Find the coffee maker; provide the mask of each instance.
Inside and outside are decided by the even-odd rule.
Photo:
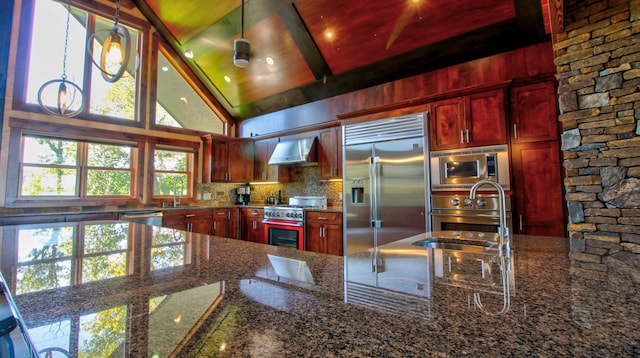
[[[236,204],[241,205],[246,205],[250,203],[250,187],[248,186],[244,186],[236,189]]]

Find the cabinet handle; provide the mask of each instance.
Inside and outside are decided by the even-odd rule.
[[[464,134],[462,129],[460,132],[460,143],[464,143]]]
[[[323,238],[324,236],[324,228],[322,225],[320,228],[320,237]]]
[[[517,124],[514,123],[513,125],[514,137],[516,139],[518,138],[517,131]]]
[[[318,217],[318,220],[329,220],[325,217]]]
[[[186,214],[185,216],[186,218],[190,218],[195,216],[195,214]]]
[[[522,215],[519,215],[519,230],[522,231],[523,229],[523,219]]]
[[[215,220],[213,223],[213,229],[214,231],[217,230],[217,223]]]
[[[257,228],[257,221],[253,221],[253,229],[256,230]]]
[[[469,130],[467,129],[465,130],[466,138],[466,143],[469,143],[470,142],[469,137]]]

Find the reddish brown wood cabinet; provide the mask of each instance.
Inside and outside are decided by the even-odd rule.
[[[511,149],[514,196],[514,232],[520,234],[566,237],[566,210],[563,195],[562,169],[557,120],[557,103],[555,98],[553,82],[542,82],[512,88],[510,96],[510,117],[512,130],[511,139]]]
[[[275,138],[268,139],[256,140],[254,144],[253,171],[253,182],[290,182],[290,173],[289,168],[276,165],[268,165],[268,161],[279,139]]]
[[[212,235],[234,239],[238,239],[239,231],[238,233],[239,223],[239,212],[238,208],[217,208],[213,210],[213,230]]]
[[[511,90],[510,102],[511,104],[511,137],[513,143],[520,143],[535,142],[558,139],[558,135],[557,102],[555,92],[555,86],[553,82],[542,82],[534,84],[516,87]]]
[[[562,184],[560,153],[557,141],[544,141],[521,144],[514,144],[512,148],[512,160],[513,168],[515,212],[513,216],[515,233],[520,234],[565,237],[565,219]]]
[[[342,136],[341,127],[335,127],[323,131],[319,133],[320,145],[318,152],[318,167],[320,180],[337,179],[342,179]]]
[[[213,182],[233,182],[244,183],[252,181],[253,167],[253,142],[246,140],[218,140],[214,139],[211,143],[212,147],[211,154],[212,152],[211,165],[212,169],[211,177]]]
[[[341,256],[343,254],[342,227],[342,214],[333,212],[311,211],[306,211],[306,218],[305,230],[306,240],[306,250],[316,252]]]
[[[241,228],[242,232],[240,238],[247,241],[268,244],[265,240],[263,219],[264,217],[264,210],[255,208],[240,208],[241,224]]]
[[[201,234],[205,234],[209,235],[212,234],[213,224],[212,209],[173,209],[164,211],[163,213],[162,226]]]
[[[430,103],[430,144],[431,150],[442,150],[469,147],[502,144],[507,143],[504,89],[498,89]]]

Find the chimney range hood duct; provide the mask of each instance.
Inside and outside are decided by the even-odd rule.
[[[278,142],[268,162],[269,165],[317,165],[317,137],[313,137],[303,138]]]

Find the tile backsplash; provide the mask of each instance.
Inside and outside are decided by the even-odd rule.
[[[259,205],[264,203],[269,195],[273,194],[277,197],[279,190],[284,203],[288,203],[290,197],[303,195],[306,196],[326,196],[328,200],[329,205],[342,205],[342,181],[320,181],[318,178],[318,170],[317,166],[301,166],[292,168],[292,181],[288,183],[262,184],[249,184],[251,191],[251,204]],[[208,202],[212,205],[233,205],[236,201],[236,188],[248,185],[237,183],[208,183],[198,185],[198,201]]]

